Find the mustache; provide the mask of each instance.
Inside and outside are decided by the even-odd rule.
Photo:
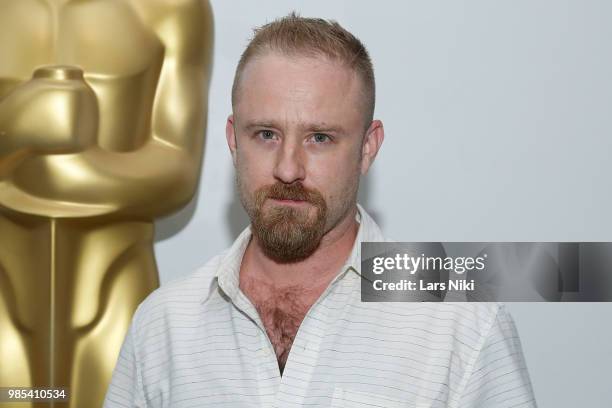
[[[262,198],[267,199],[289,200],[313,202],[319,202],[321,198],[321,195],[318,191],[304,187],[302,183],[298,183],[286,184],[278,182],[274,184],[263,188],[261,192]]]

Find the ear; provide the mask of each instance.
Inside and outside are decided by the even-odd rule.
[[[226,137],[229,149],[232,156],[234,167],[236,166],[237,144],[235,132],[234,127],[234,121],[233,114],[230,114],[227,119],[226,126]]]
[[[367,130],[362,144],[361,167],[361,174],[365,175],[374,161],[375,158],[384,140],[384,130],[382,122],[379,120],[373,120]]]

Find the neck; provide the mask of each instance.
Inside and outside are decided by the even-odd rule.
[[[299,262],[288,264],[280,264],[267,257],[259,245],[256,237],[254,236],[246,249],[240,269],[240,280],[255,280],[277,288],[285,288],[293,286],[299,286],[305,288],[322,288],[321,292],[331,282],[350,254],[358,231],[358,224],[355,219],[356,207],[354,207],[337,225],[324,235],[319,246],[311,256]]]

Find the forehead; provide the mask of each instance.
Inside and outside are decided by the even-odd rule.
[[[322,57],[292,56],[269,53],[254,58],[247,63],[241,75],[236,101],[235,114],[246,119],[260,119],[264,117],[276,120],[315,120],[319,122],[336,122],[341,121],[350,126],[351,122],[359,122],[363,114],[363,98],[362,85],[355,71],[339,62]]]

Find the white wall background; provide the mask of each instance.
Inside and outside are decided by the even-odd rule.
[[[162,282],[185,275],[228,246],[248,222],[235,196],[232,167],[224,136],[225,119],[230,112],[230,89],[236,64],[253,28],[295,9],[305,16],[334,18],[357,35],[368,47],[375,65],[378,90],[376,116],[385,123],[386,140],[371,173],[362,183],[360,200],[390,237],[400,241],[612,241],[611,151],[612,63],[612,2],[592,0],[434,1],[212,0],[215,23],[214,65],[209,96],[208,128],[202,179],[197,197],[182,212],[158,222],[156,249]],[[521,334],[539,407],[612,407],[612,304],[510,304]]]

